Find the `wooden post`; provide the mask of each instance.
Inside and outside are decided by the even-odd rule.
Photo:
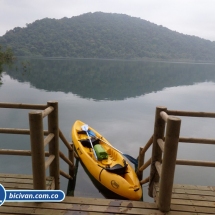
[[[158,206],[160,211],[164,212],[168,212],[170,209],[172,190],[174,178],[174,174],[176,161],[178,145],[179,136],[180,132],[181,119],[176,117],[169,117],[167,121],[167,127],[166,131],[165,144],[163,157],[162,166],[160,185],[159,195]]]
[[[157,143],[157,139],[163,139],[164,135],[165,125],[165,121],[161,118],[160,113],[161,111],[165,111],[168,109],[165,107],[156,107],[155,119],[154,128],[153,142],[152,151],[152,160],[150,172],[150,179],[149,184],[148,195],[151,197],[153,197],[153,191],[154,183],[160,182],[159,181],[159,176],[156,169],[155,164],[156,160],[157,161],[161,162],[162,154],[162,152],[158,144]]]
[[[143,177],[143,171],[139,171],[140,167],[144,164],[145,154],[146,153],[141,154],[141,152],[143,149],[141,146],[139,150],[138,162],[138,166],[136,174],[137,174],[139,180],[141,181]]]
[[[50,141],[49,146],[49,154],[55,156],[55,158],[51,164],[49,169],[50,171],[50,176],[53,176],[55,180],[55,188],[56,190],[60,189],[60,179],[59,158],[59,135],[58,116],[58,102],[53,101],[49,101],[46,105],[51,106],[55,109],[48,115],[48,129],[49,133],[53,133],[54,134],[54,138]]]
[[[44,142],[43,123],[42,118],[42,112],[40,111],[34,111],[29,113],[30,134],[31,145],[32,157],[32,162],[33,182],[33,189],[38,190],[45,190],[46,188],[46,184],[45,165],[45,161]]]
[[[74,177],[74,170],[75,166],[74,161],[74,145],[72,144],[70,144],[73,150],[68,150],[68,154],[69,160],[73,163],[73,167],[69,166],[69,175],[73,177]]]

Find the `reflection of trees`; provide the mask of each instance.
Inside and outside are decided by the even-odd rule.
[[[157,91],[167,87],[192,84],[196,82],[202,82],[206,80],[210,80],[215,81],[215,65],[185,64],[161,63],[137,61],[114,61],[92,60],[70,60],[53,60],[29,59],[17,62],[17,70],[8,70],[8,74],[12,77],[17,79],[20,81],[28,81],[37,88],[52,91],[62,91],[67,93],[70,92],[84,98],[92,98],[96,100],[121,100],[126,98],[139,96],[153,91]]]
[[[8,65],[12,63],[13,59],[13,54],[11,50],[11,49],[2,50],[1,44],[0,46],[0,85],[1,83],[1,74],[3,70],[3,67],[2,69],[3,64],[7,64]]]

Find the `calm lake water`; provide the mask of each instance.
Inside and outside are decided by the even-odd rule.
[[[155,106],[165,106],[169,109],[176,110],[215,112],[215,65],[205,64],[193,64],[173,63],[129,61],[56,59],[19,59],[13,67],[4,69],[2,76],[0,88],[0,102],[28,103],[43,104],[50,100],[55,100],[59,102],[59,120],[60,128],[68,140],[71,141],[70,131],[73,124],[77,119],[81,120],[98,130],[104,136],[118,149],[137,158],[140,145],[143,147],[153,133]],[[205,167],[176,166],[175,183],[187,184],[210,185],[215,186],[215,178],[214,169]],[[215,119],[188,118],[182,117],[181,136],[190,137],[214,138]],[[178,159],[186,159],[210,161],[214,160],[215,146],[195,144],[179,143]],[[0,172],[31,174],[31,157],[7,156],[2,155],[0,159]],[[0,109],[0,127],[17,128],[28,128],[28,116],[29,110]],[[103,197],[91,181],[81,166],[79,165],[75,196],[96,197]],[[30,136],[0,134],[1,148],[14,149],[30,149]],[[66,192],[67,180],[61,177],[61,189]],[[145,201],[152,201],[147,195],[147,187],[143,186]],[[68,166],[61,161],[61,169],[68,173]],[[61,141],[60,149],[67,155],[67,150]],[[151,155],[151,148],[146,155],[147,160]],[[149,168],[144,173],[144,177],[149,176]],[[45,130],[48,125],[44,119]]]

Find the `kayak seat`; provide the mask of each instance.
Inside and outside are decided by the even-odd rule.
[[[112,149],[110,147],[107,151],[111,160],[116,161],[118,156],[117,157],[117,153]]]
[[[124,175],[126,172],[128,164],[124,161],[126,160],[123,160],[124,166],[120,165],[122,164],[117,164],[112,167],[106,167],[105,169],[109,172],[114,173],[120,175]]]
[[[91,145],[90,141],[88,140],[90,139],[80,139],[82,140],[78,140],[82,143],[83,146],[88,148],[92,148]],[[92,137],[91,140],[93,146],[97,145],[98,143],[99,145],[99,139]]]

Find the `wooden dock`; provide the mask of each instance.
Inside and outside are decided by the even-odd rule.
[[[174,184],[173,189],[171,204],[171,210],[167,213],[163,213],[157,209],[157,203],[150,203],[138,201],[121,200],[107,199],[85,198],[79,197],[66,197],[63,202],[57,203],[28,203],[22,202],[18,203],[6,202],[0,208],[0,214],[35,214],[40,214],[65,215],[80,214],[78,215],[93,214],[97,215],[104,214],[125,214],[148,215],[196,215],[211,214],[215,214],[215,187],[205,186],[184,185],[180,185]],[[155,186],[155,202],[159,194],[159,190],[158,186]]]
[[[63,214],[67,215],[72,214],[139,214],[154,214],[158,215],[163,213],[158,210],[157,204],[159,197],[159,187],[157,183],[154,187],[154,197],[155,203],[150,203],[137,201],[106,199],[85,198],[75,197],[66,197],[64,201],[59,203],[43,203],[5,202],[0,208],[0,214]],[[175,184],[172,191],[171,208],[170,212],[165,213],[171,215],[192,215],[215,214],[215,186],[206,186],[184,185]],[[33,175],[9,174],[4,174],[0,173],[0,183],[7,189],[33,189]],[[48,189],[53,189],[54,182],[52,177],[47,177],[46,184]]]

